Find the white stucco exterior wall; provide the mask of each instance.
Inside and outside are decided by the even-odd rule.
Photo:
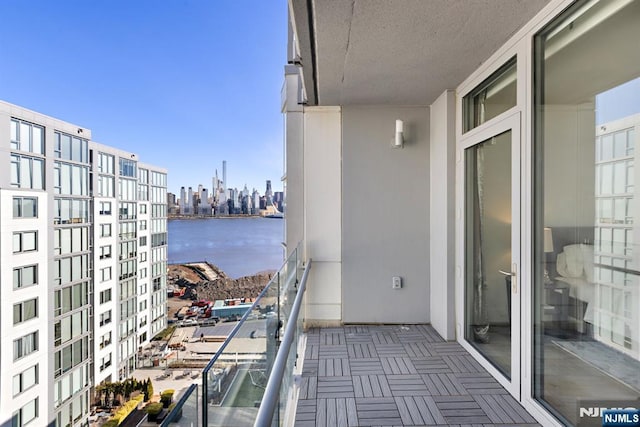
[[[342,251],[343,323],[425,323],[430,320],[429,285],[429,107],[350,106],[343,107],[342,122],[343,177],[342,194]],[[395,134],[396,118],[404,121],[404,148],[398,149],[391,148],[391,141]],[[392,279],[395,275],[402,278],[402,289],[392,289]]]
[[[282,111],[284,115],[285,124],[284,128],[285,134],[285,191],[285,231],[286,255],[288,256],[304,238],[303,229],[304,190],[303,169],[303,131],[304,127],[303,118],[303,106],[298,103],[300,80],[297,67],[287,66],[285,70],[285,80],[282,90]]]
[[[308,324],[325,324],[338,323],[341,318],[342,299],[341,272],[342,260],[341,239],[342,235],[341,130],[341,111],[339,107],[315,107],[305,108],[304,119],[303,179],[304,185],[304,229],[306,258],[313,258],[313,265],[307,285],[305,318]]]
[[[455,276],[455,172],[455,91],[445,91],[430,107],[430,142],[429,165],[430,179],[430,259],[431,263],[430,274],[430,301],[431,323],[438,333],[447,340],[455,340]]]

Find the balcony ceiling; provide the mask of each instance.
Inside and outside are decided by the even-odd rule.
[[[444,89],[455,88],[543,7],[549,0],[289,0],[293,23],[299,39],[300,53],[309,105],[389,104],[394,105],[430,105]]]

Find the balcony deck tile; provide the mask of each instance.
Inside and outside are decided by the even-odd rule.
[[[535,421],[518,402],[457,343],[444,341],[430,325],[351,325],[343,328],[313,329],[308,332],[295,425],[300,426],[403,426],[438,425],[479,427],[517,425],[537,425]]]

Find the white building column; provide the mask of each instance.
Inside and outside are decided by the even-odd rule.
[[[430,112],[430,204],[430,298],[430,306],[431,324],[441,336],[447,340],[455,339],[455,253],[455,91],[446,91],[431,105]]]
[[[331,325],[340,324],[342,317],[341,250],[342,240],[342,201],[341,140],[341,109],[337,107],[313,107],[304,109],[303,177],[304,185],[304,227],[305,259],[312,258],[313,262],[306,293],[306,311],[305,318],[308,325]]]

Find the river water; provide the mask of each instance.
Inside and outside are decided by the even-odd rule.
[[[277,270],[283,262],[283,250],[282,245],[284,229],[284,221],[280,219],[256,218],[225,218],[182,220],[168,220],[168,259],[169,263],[183,263],[197,261],[208,261],[219,267],[230,277],[236,278],[267,270]]]

